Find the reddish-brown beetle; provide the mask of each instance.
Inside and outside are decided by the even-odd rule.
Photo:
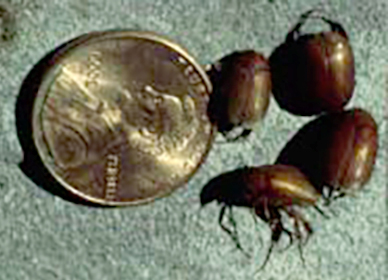
[[[272,77],[273,94],[280,107],[296,115],[312,115],[324,112],[333,112],[340,111],[348,102],[352,96],[355,84],[355,79],[354,56],[346,32],[340,24],[323,17],[319,17],[331,27],[331,31],[320,32],[322,33],[300,35],[300,30],[308,18],[312,16],[314,9],[305,13],[301,16],[299,21],[295,26],[288,34],[284,43],[274,50],[269,59]]]
[[[270,71],[267,59],[263,55],[251,50],[235,52],[222,58],[219,62],[215,63],[208,72],[210,78],[213,85],[213,92],[210,100],[208,113],[211,120],[217,126],[218,130],[229,140],[235,140],[239,138],[248,136],[252,130],[253,124],[264,117],[269,104],[271,85]],[[244,129],[238,136],[232,137],[230,133],[235,127],[240,127]]]
[[[281,152],[276,161],[277,164],[285,164],[292,165],[299,168],[310,180],[320,193],[326,198],[328,202],[333,198],[333,193],[337,193],[337,197],[352,193],[362,188],[369,179],[371,175],[375,161],[378,145],[378,141],[377,124],[371,115],[363,109],[357,108],[350,110],[321,116],[304,126],[287,144]],[[328,193],[324,194],[325,189]]]
[[[274,245],[279,241],[282,233],[286,233],[290,238],[290,244],[295,236],[299,241],[299,247],[301,250],[301,245],[306,242],[313,231],[310,225],[304,218],[301,213],[296,210],[294,206],[313,206],[323,215],[322,211],[315,205],[321,196],[304,175],[295,167],[284,165],[267,165],[259,167],[247,167],[224,173],[209,181],[202,190],[200,197],[202,207],[216,199],[222,206],[219,217],[219,223],[222,229],[230,235],[239,249],[242,250],[241,246],[238,240],[236,230],[232,231],[223,224],[223,217],[227,208],[229,209],[230,219],[234,227],[235,225],[231,210],[233,206],[240,206],[254,208],[256,215],[260,217],[263,221],[269,224],[272,232],[272,241],[264,262],[260,269],[264,268],[268,261]],[[283,225],[281,213],[283,211],[294,220],[295,232],[288,231]],[[300,229],[301,224],[308,233],[303,243],[303,235]]]

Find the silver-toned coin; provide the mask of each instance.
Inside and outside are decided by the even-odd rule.
[[[130,205],[147,202],[168,194],[185,183],[201,164],[209,151],[214,135],[207,113],[211,85],[205,72],[183,48],[167,39],[153,33],[128,31],[110,31],[87,34],[73,40],[57,51],[51,60],[53,64],[44,75],[34,102],[32,119],[33,139],[42,162],[56,180],[70,192],[90,202],[105,205]]]

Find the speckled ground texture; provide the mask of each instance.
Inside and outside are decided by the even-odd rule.
[[[347,0],[330,1],[230,0],[226,1],[158,0],[99,1],[95,0],[0,0],[0,4],[10,12],[15,21],[4,20],[1,24],[0,59],[0,280],[36,279],[113,280],[129,279],[214,280],[220,279],[311,280],[386,280],[387,252],[386,224],[387,150],[386,124],[388,116],[387,100],[388,82],[388,29],[386,0],[351,1]],[[246,141],[232,144],[215,143],[205,163],[188,184],[168,197],[144,206],[116,209],[99,209],[76,205],[57,197],[37,186],[17,166],[24,156],[17,137],[15,122],[15,104],[23,79],[39,59],[57,46],[76,36],[90,31],[120,28],[151,30],[166,35],[186,47],[200,63],[208,63],[234,50],[253,48],[267,55],[279,44],[301,13],[315,7],[324,8],[332,18],[341,22],[349,33],[355,56],[357,85],[349,107],[360,106],[371,112],[379,125],[380,147],[373,176],[363,191],[354,198],[345,198],[333,204],[332,209],[339,215],[327,220],[312,210],[305,211],[316,232],[304,250],[306,265],[302,265],[296,246],[285,252],[275,251],[265,270],[255,276],[256,271],[264,259],[269,244],[270,232],[266,224],[260,222],[256,225],[247,209],[234,209],[242,245],[254,255],[250,260],[235,249],[230,239],[217,225],[219,206],[214,203],[200,211],[198,198],[201,188],[211,177],[243,165],[261,165],[273,162],[284,144],[309,118],[295,117],[281,110],[272,98],[267,117],[256,133]]]

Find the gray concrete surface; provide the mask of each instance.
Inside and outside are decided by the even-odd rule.
[[[386,126],[388,115],[388,50],[387,0],[358,1],[342,0],[335,1],[223,0],[196,1],[190,0],[110,0],[1,0],[0,4],[9,10],[15,21],[3,20],[0,30],[6,39],[14,32],[12,40],[0,40],[0,279],[15,280],[23,279],[42,280],[60,279],[83,280],[159,279],[180,280],[254,279],[277,280],[380,280],[387,279],[386,266],[387,145]],[[199,212],[198,196],[202,187],[211,177],[244,164],[259,165],[273,162],[283,145],[309,118],[298,118],[281,111],[273,99],[266,119],[258,131],[245,142],[230,144],[215,144],[203,166],[188,184],[170,196],[151,204],[135,208],[105,209],[88,208],[65,201],[38,187],[19,170],[18,164],[24,157],[17,138],[14,109],[22,81],[37,61],[48,52],[71,38],[90,31],[122,28],[150,30],[166,35],[186,47],[200,63],[208,63],[234,50],[253,48],[268,55],[281,41],[302,12],[317,6],[324,8],[332,18],[341,22],[348,31],[355,55],[357,83],[353,98],[348,107],[361,106],[371,112],[379,125],[380,147],[373,177],[363,191],[357,197],[340,200],[331,207],[339,215],[328,220],[307,209],[306,213],[316,232],[304,250],[306,265],[302,265],[296,246],[285,252],[275,252],[265,270],[255,277],[254,273],[263,260],[269,244],[270,234],[267,224],[260,222],[256,225],[247,209],[236,209],[235,213],[242,243],[254,256],[250,260],[234,249],[234,245],[217,224],[219,207],[214,203]]]

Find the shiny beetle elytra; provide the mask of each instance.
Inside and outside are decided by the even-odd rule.
[[[248,136],[252,130],[254,124],[265,116],[269,104],[271,88],[271,82],[269,66],[267,60],[263,55],[251,50],[235,52],[224,57],[212,66],[208,73],[213,85],[213,92],[210,99],[208,114],[211,120],[217,126],[218,130],[229,140],[236,140],[242,137]],[[243,128],[242,132],[236,136],[231,136],[232,130],[237,127]]]
[[[336,197],[340,197],[348,194],[352,194],[356,191],[362,188],[369,179],[373,170],[378,148],[378,137],[377,124],[371,115],[365,110],[358,108],[354,108],[343,112],[328,114],[319,117],[306,125],[288,142],[279,155],[276,161],[277,164],[283,164],[292,165],[298,168],[306,175],[316,188],[327,200],[327,202],[335,198],[332,194],[336,193]]]
[[[341,25],[324,17],[318,17],[331,27],[331,30],[318,33],[301,35],[300,29],[305,23],[308,18],[312,17],[314,9],[305,13],[301,16],[299,21],[286,37],[286,41],[274,50],[269,59],[272,77],[273,94],[280,107],[295,115],[312,115],[324,112],[333,112],[340,111],[348,102],[352,96],[355,84],[355,75],[354,58],[347,34]]]

